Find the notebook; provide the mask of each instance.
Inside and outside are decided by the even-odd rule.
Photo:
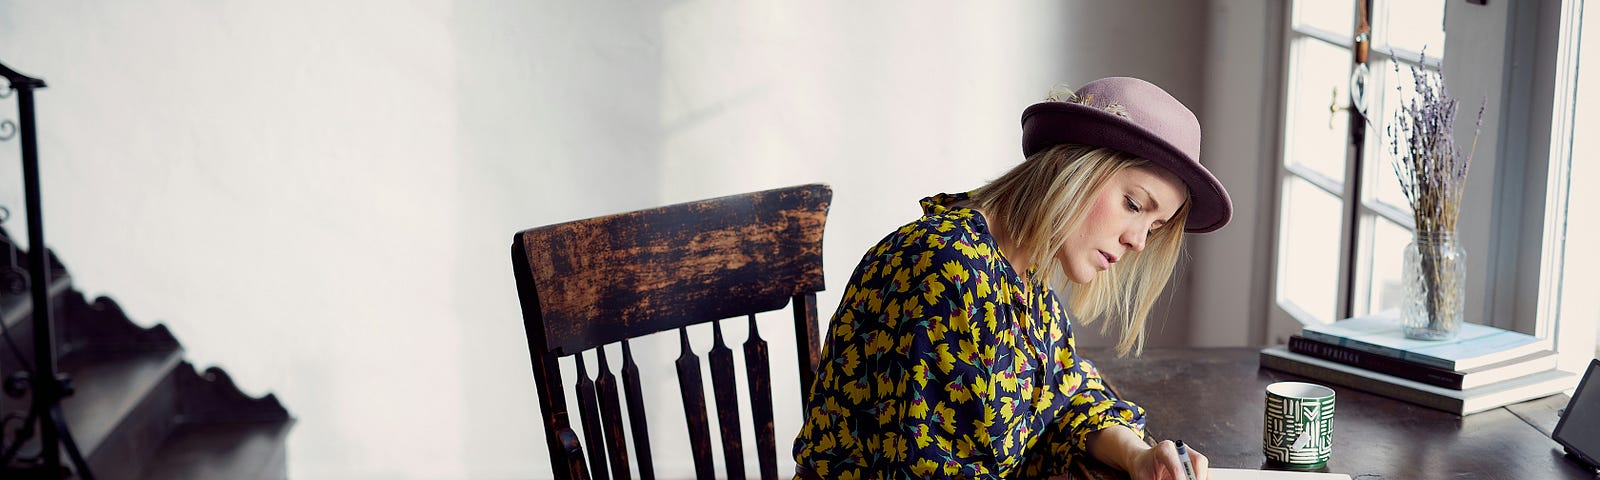
[[[1351,480],[1350,476],[1345,474],[1312,472],[1302,472],[1267,470],[1236,469],[1226,468],[1209,468],[1211,479],[1216,480]]]

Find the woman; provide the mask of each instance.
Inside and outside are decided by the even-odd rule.
[[[922,200],[925,215],[895,231],[866,253],[853,275],[830,325],[819,371],[807,400],[807,418],[794,446],[800,478],[1038,478],[1062,473],[1086,454],[1139,479],[1183,479],[1180,460],[1171,440],[1151,446],[1143,440],[1143,410],[1108,390],[1091,364],[1076,355],[1068,312],[1086,323],[1103,316],[1120,326],[1119,355],[1142,349],[1144,320],[1173,269],[1184,232],[1202,233],[1219,229],[1231,218],[1231,202],[1221,184],[1198,162],[1200,130],[1193,113],[1159,87],[1138,79],[1118,77],[1091,81],[1074,94],[1033,105],[1022,114],[1025,161],[995,181],[966,194],[939,194]],[[1073,283],[1065,310],[1047,280],[1058,274]],[[1189,450],[1199,478],[1207,478],[1205,456]]]

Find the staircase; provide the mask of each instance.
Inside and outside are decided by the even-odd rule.
[[[49,293],[55,322],[59,371],[69,376],[75,393],[60,402],[68,427],[95,478],[103,480],[230,479],[287,478],[285,440],[294,420],[272,394],[254,399],[240,392],[226,373],[215,367],[200,372],[184,358],[183,348],[163,324],[144,329],[131,322],[114,301],[104,296],[90,301],[72,287],[71,278],[51,252],[49,261],[53,271]],[[13,343],[0,336],[0,374],[8,377],[25,369],[11,350],[15,348],[30,364],[33,360],[32,302],[29,292],[14,294],[0,290],[0,318]],[[22,420],[10,414],[26,415],[32,398],[0,393],[0,433],[8,447]],[[4,230],[0,230],[0,269],[13,260],[26,258]],[[37,438],[22,447],[20,457],[38,457]],[[63,465],[71,465],[63,449]]]

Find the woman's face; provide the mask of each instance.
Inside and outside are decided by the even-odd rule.
[[[1066,276],[1074,283],[1089,283],[1099,272],[1109,269],[1112,264],[1123,259],[1129,253],[1143,251],[1147,238],[1167,222],[1187,199],[1187,188],[1178,178],[1164,168],[1152,166],[1125,168],[1113,176],[1093,197],[1093,203],[1083,223],[1068,239],[1056,256],[1063,266]]]

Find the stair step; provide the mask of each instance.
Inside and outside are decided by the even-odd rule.
[[[286,438],[294,420],[277,421],[197,424],[182,426],[166,440],[157,452],[141,479],[146,480],[287,479]]]
[[[176,425],[174,418],[178,411],[179,393],[175,371],[182,362],[182,349],[172,349],[138,352],[79,352],[62,359],[62,370],[71,373],[78,392],[62,401],[62,408],[80,449],[98,478],[112,479],[132,477],[103,471],[128,465],[137,465],[154,452],[161,442]]]
[[[32,309],[32,294],[30,290],[14,295],[0,295],[0,312],[4,312],[1,320],[7,328],[15,328],[31,319]],[[70,290],[71,284],[70,277],[63,274],[52,277],[48,297],[55,298]]]

